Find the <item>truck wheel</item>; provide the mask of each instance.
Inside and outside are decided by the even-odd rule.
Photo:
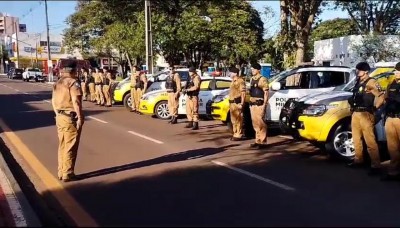
[[[355,153],[353,141],[352,136],[351,127],[350,123],[344,123],[339,125],[334,130],[334,131],[329,138],[327,143],[325,145],[326,150],[332,155],[339,158],[343,160],[350,161],[354,159]]]

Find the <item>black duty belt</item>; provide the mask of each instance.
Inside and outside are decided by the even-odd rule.
[[[229,100],[229,104],[230,103],[240,104],[241,102],[241,97],[237,97],[239,98],[234,98],[233,100]]]
[[[102,85],[102,83],[95,83],[95,85]]]
[[[63,115],[70,117],[72,120],[76,120],[77,114],[77,113],[73,111],[57,110],[57,113]]]
[[[365,107],[354,107],[354,112],[368,112],[372,113],[374,111],[373,108]]]
[[[256,105],[257,106],[261,106],[265,103],[264,102],[263,100],[257,100],[254,102],[249,102],[250,107],[251,106]]]
[[[387,116],[393,118],[400,118],[400,114],[396,113],[398,114],[394,113],[387,113]]]

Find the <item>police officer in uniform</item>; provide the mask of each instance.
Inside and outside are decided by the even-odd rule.
[[[236,68],[231,68],[230,70],[232,81],[229,92],[230,114],[232,124],[233,128],[233,136],[230,141],[237,141],[242,140],[243,114],[243,108],[245,100],[246,92],[246,87],[245,82],[242,78],[238,76],[240,70]]]
[[[92,70],[93,69],[89,68],[88,79],[88,84],[90,95],[90,101],[92,102],[96,102],[96,94],[95,83]]]
[[[374,114],[375,110],[383,104],[384,98],[383,94],[379,85],[374,79],[369,77],[370,65],[365,62],[359,62],[356,66],[358,80],[353,90],[353,95],[349,100],[349,102],[353,112],[351,121],[352,135],[355,151],[355,157],[353,162],[349,164],[349,167],[362,167],[363,163],[363,139],[365,140],[368,152],[371,159],[371,168],[368,175],[375,175],[381,173],[381,164],[378,146],[374,134],[375,118]]]
[[[137,77],[139,77],[140,69],[139,67],[135,66],[134,66],[132,70],[131,77],[131,103],[132,107],[131,108],[131,112],[136,112],[140,111],[136,109],[135,97],[136,91],[136,87]]]
[[[199,117],[198,113],[199,105],[199,96],[201,80],[199,75],[196,73],[196,69],[194,67],[190,67],[189,70],[190,81],[187,82],[186,87],[182,92],[184,93],[182,94],[187,94],[186,101],[186,109],[188,121],[189,121],[185,128],[192,128],[192,130],[198,130],[199,128],[198,121],[199,123]]]
[[[168,107],[171,118],[172,119],[168,122],[172,124],[177,124],[178,113],[179,97],[181,89],[181,80],[179,74],[175,71],[171,69],[169,76],[166,78],[166,82],[165,86],[168,94]]]
[[[104,104],[104,98],[102,90],[103,81],[103,77],[101,72],[100,72],[98,68],[96,68],[96,73],[95,71],[94,77],[96,92],[96,104],[99,105],[103,106]]]
[[[250,86],[250,103],[249,101],[252,123],[252,124],[256,134],[255,137],[255,143],[250,145],[251,148],[260,149],[265,147],[267,142],[267,127],[264,121],[265,114],[268,103],[269,95],[269,87],[267,78],[263,77],[260,73],[261,65],[257,63],[251,65],[251,71],[252,75]]]
[[[112,103],[110,91],[111,91],[111,87],[110,87],[112,83],[112,79],[111,74],[107,69],[104,69],[103,80],[103,91],[105,102],[105,106],[107,107],[111,107]]]
[[[136,71],[136,75],[135,91],[134,95],[135,101],[135,109],[137,114],[141,114],[139,111],[140,100],[145,91],[147,87],[147,79],[145,73],[140,71]]]
[[[83,101],[86,101],[87,100],[88,92],[87,94],[88,78],[88,74],[85,68],[82,68],[81,71],[80,78],[82,91],[83,93]]]
[[[391,160],[390,161],[388,173],[381,179],[386,180],[400,180],[400,62],[395,65],[395,79],[387,88],[385,96],[386,105],[385,107],[385,111],[387,118],[385,124],[385,129],[387,141],[387,145],[388,151],[390,155]]]
[[[77,154],[84,118],[82,108],[82,93],[81,86],[77,77],[76,60],[65,65],[63,69],[61,69],[61,77],[55,84],[53,88],[52,99],[52,104],[56,117],[55,116],[59,141],[58,154],[58,178],[64,182],[73,181],[78,179],[75,175],[74,170]]]

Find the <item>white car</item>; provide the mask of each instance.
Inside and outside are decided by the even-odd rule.
[[[32,79],[36,81],[36,82],[44,80],[42,71],[40,69],[36,68],[26,68],[22,75],[23,82],[24,81],[28,81]]]
[[[199,115],[206,115],[206,106],[207,102],[211,101],[213,97],[230,87],[231,82],[231,78],[225,77],[202,77],[201,80],[202,80],[200,88],[199,97]],[[169,119],[169,114],[167,97],[167,93],[165,89],[160,89],[162,90],[152,91],[147,93],[143,95],[140,104],[140,112],[147,114],[154,115],[161,119]],[[178,115],[186,115],[186,95],[179,97],[179,102]]]

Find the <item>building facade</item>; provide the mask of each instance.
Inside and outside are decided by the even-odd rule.
[[[13,17],[6,14],[0,13],[0,37],[9,36],[10,36],[15,33],[16,33],[17,29],[22,32],[26,32],[26,25],[24,24],[19,24],[19,21],[17,17]]]

